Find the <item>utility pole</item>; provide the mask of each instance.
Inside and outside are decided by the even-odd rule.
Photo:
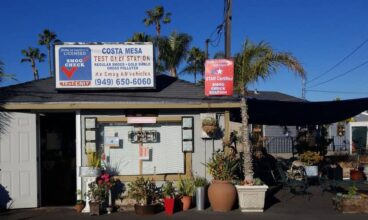
[[[230,57],[231,59],[231,29],[232,11],[232,0],[224,0],[225,4],[225,58],[229,59]]]
[[[208,45],[210,41],[210,39],[206,39],[205,42],[205,58],[207,61],[208,57]]]
[[[306,98],[306,77],[302,77],[302,99],[305,100]]]

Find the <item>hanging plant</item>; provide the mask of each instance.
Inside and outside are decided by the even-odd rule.
[[[214,134],[217,128],[217,123],[215,118],[211,117],[207,117],[202,120],[202,130],[207,133],[207,134],[211,136],[212,135]]]

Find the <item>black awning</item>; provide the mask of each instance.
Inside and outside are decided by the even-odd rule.
[[[249,123],[254,124],[279,125],[304,125],[327,124],[344,120],[354,116],[368,109],[368,98],[363,98],[361,99],[356,99],[335,101],[317,102],[299,102],[277,101],[265,100],[249,99],[247,100],[249,117]]]

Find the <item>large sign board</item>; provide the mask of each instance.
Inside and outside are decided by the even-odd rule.
[[[209,60],[206,60],[205,65],[205,96],[233,96],[233,89],[234,67],[234,63],[232,60],[224,59],[213,59]]]
[[[65,43],[61,45],[55,45],[55,67],[56,89],[111,89],[152,88],[155,86],[154,75],[154,66],[153,47],[152,43],[128,43],[120,44],[116,43],[96,44],[87,44]]]

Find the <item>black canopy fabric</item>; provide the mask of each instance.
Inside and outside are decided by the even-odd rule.
[[[354,116],[368,109],[368,98],[364,98],[360,99],[356,99],[335,101],[317,102],[299,102],[279,101],[247,99],[249,119],[249,123],[254,124],[277,125],[307,125],[328,124],[344,120]]]

